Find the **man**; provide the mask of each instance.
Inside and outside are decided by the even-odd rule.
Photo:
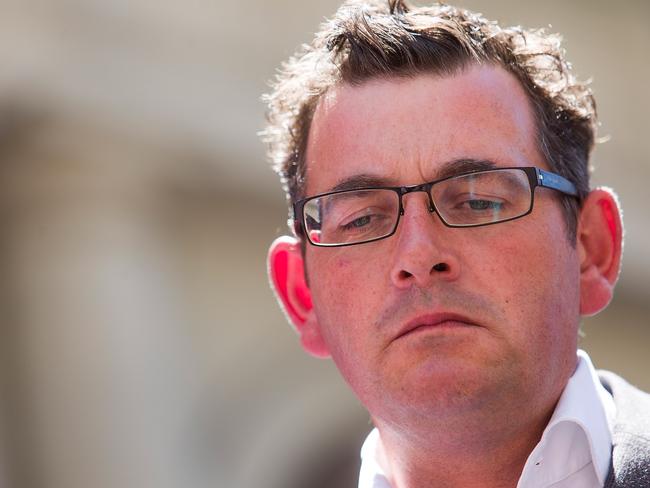
[[[269,98],[269,125],[266,134],[272,158],[288,192],[294,236],[275,240],[269,252],[269,271],[273,287],[305,350],[318,357],[331,357],[377,426],[363,445],[360,487],[589,487],[650,486],[650,398],[610,373],[598,376],[585,352],[576,350],[580,316],[597,313],[609,304],[620,267],[623,228],[616,198],[609,189],[589,189],[588,170],[596,123],[595,106],[589,87],[576,81],[563,57],[558,38],[542,32],[500,27],[479,15],[448,6],[412,8],[401,0],[345,3],[309,45],[287,62]]]

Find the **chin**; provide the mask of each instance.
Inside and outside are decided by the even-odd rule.
[[[400,378],[394,377],[377,393],[377,403],[384,401],[391,397],[393,405],[402,405],[404,409],[429,415],[433,414],[439,418],[454,417],[468,413],[474,413],[479,409],[485,407],[486,403],[499,403],[499,399],[503,400],[516,389],[512,384],[507,386],[486,371],[466,365],[462,367],[448,363],[443,367],[433,362],[415,370],[407,371]]]

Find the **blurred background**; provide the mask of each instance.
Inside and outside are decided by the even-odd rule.
[[[228,2],[221,0],[0,0],[0,488],[254,488],[356,487],[359,446],[372,425],[330,362],[306,357],[276,304],[267,284],[264,255],[271,240],[286,231],[285,199],[256,134],[264,125],[264,105],[258,100],[278,66],[334,11],[339,1],[259,0]],[[601,135],[611,139],[596,150],[594,183],[615,187],[625,208],[626,240],[623,271],[614,302],[602,315],[585,320],[583,345],[598,367],[615,370],[649,390],[650,235],[646,198],[650,171],[649,90],[650,2],[589,0],[535,2],[462,0],[457,3],[509,24],[549,27],[564,34],[568,54],[580,78],[592,78],[602,122]]]

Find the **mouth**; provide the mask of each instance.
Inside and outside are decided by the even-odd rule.
[[[407,335],[424,332],[450,332],[454,330],[460,330],[478,326],[472,320],[462,315],[453,313],[438,313],[432,314],[422,315],[408,321],[401,327],[395,339],[399,339]]]

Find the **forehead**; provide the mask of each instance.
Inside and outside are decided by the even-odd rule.
[[[306,195],[326,191],[341,181],[361,174],[375,176],[397,185],[410,184],[435,179],[437,170],[448,162],[460,159],[475,159],[492,161],[499,166],[544,165],[537,149],[533,113],[523,88],[515,77],[501,68],[490,66],[472,66],[459,74],[447,77],[420,75],[414,78],[371,80],[358,86],[342,85],[335,87],[322,98],[315,112],[310,131],[306,155]]]

